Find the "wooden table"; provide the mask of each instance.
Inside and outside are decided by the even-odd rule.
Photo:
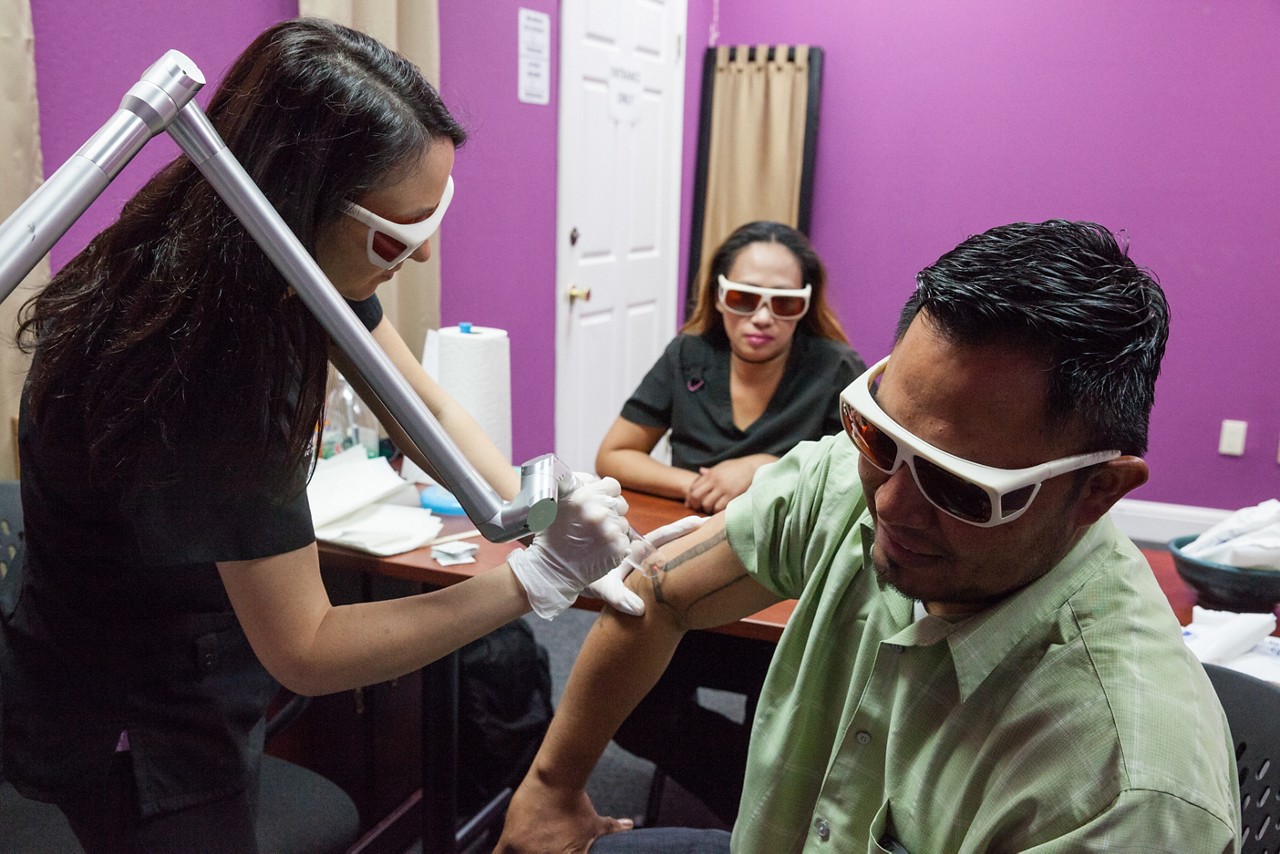
[[[422,787],[396,812],[407,815],[421,799],[423,851],[450,852],[459,849],[465,833],[472,832],[487,816],[480,814],[456,834],[457,724],[458,660],[455,653],[423,669],[422,700]],[[457,583],[504,562],[513,544],[493,544],[477,536],[467,540],[478,545],[475,563],[440,567],[425,548],[390,557],[380,557],[329,544],[320,544],[321,561],[328,568],[386,575],[436,588]],[[1181,625],[1190,623],[1196,592],[1177,575],[1168,551],[1145,551],[1146,556]],[[628,519],[642,534],[689,514],[679,502],[625,490],[630,509]],[[794,607],[794,601],[784,601],[717,631],[776,643]],[[466,517],[446,517],[442,537],[474,529]],[[581,596],[575,606],[599,610],[601,603],[597,600]],[[505,805],[505,800],[490,805],[496,813]]]

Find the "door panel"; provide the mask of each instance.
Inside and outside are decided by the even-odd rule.
[[[680,163],[684,81],[683,42],[687,14],[684,0],[566,0],[561,5],[561,53],[559,138],[557,286],[556,452],[576,470],[592,470],[598,443],[632,391],[676,331]],[[590,296],[570,299],[570,287]]]

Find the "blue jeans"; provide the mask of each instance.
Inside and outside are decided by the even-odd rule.
[[[645,854],[727,854],[730,850],[730,834],[724,830],[664,827],[633,830],[600,837],[591,846],[588,854],[631,854],[641,852]]]

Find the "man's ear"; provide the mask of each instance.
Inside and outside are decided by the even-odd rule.
[[[1120,498],[1147,481],[1150,472],[1144,459],[1134,456],[1123,456],[1102,464],[1091,472],[1076,503],[1076,525],[1083,528],[1091,525],[1104,515]]]

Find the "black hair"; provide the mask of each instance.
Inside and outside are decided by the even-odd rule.
[[[1084,426],[1085,451],[1114,450],[1139,456],[1146,452],[1149,416],[1154,400],[1154,388],[1168,336],[1169,310],[1163,291],[1153,275],[1130,260],[1111,232],[1096,223],[1052,220],[1041,223],[1013,223],[969,238],[918,274],[916,289],[901,312],[896,336],[899,341],[919,312],[926,313],[931,330],[962,346],[992,345],[1022,348],[1046,358],[1048,374],[1047,419],[1050,428],[1061,428],[1077,417]]]
[[[697,304],[682,328],[682,332],[705,335],[722,343],[727,342],[722,317],[717,309],[718,276],[728,274],[741,251],[753,243],[778,243],[790,251],[801,267],[802,283],[812,285],[809,310],[797,327],[797,332],[848,344],[848,338],[826,299],[827,272],[823,264],[807,237],[799,231],[782,223],[770,221],[754,221],[738,227],[721,244],[711,258],[701,282]]]
[[[38,354],[27,382],[31,412],[36,419],[50,395],[78,409],[86,426],[91,477],[137,477],[137,461],[154,452],[197,439],[214,466],[250,449],[263,472],[285,469],[306,460],[323,407],[328,337],[244,228],[184,154],[165,166],[125,205],[118,221],[103,231],[24,306],[19,341]],[[233,63],[206,111],[213,126],[306,249],[314,255],[318,230],[340,216],[341,203],[399,180],[431,144],[461,145],[466,134],[413,63],[364,34],[321,19],[296,19],[267,28]]]

